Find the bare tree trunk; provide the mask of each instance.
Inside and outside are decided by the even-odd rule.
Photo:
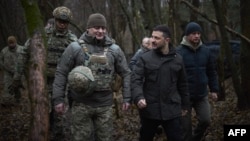
[[[241,100],[245,100],[246,103],[239,103],[242,108],[247,109],[249,109],[250,107],[250,72],[249,74],[250,66],[250,47],[249,49],[250,43],[242,39],[241,42],[240,62],[241,74],[241,80],[242,92],[246,98]],[[242,34],[250,38],[250,29],[249,25],[250,21],[250,17],[249,13],[250,11],[249,7],[250,5],[250,1],[248,0],[241,0],[240,8],[241,24],[241,28]]]
[[[194,12],[191,12],[190,19],[192,21],[198,21],[198,14]],[[192,5],[197,8],[199,8],[200,4],[200,0],[192,0]]]
[[[27,23],[29,35],[32,35],[30,42],[28,55],[29,57],[28,64],[28,91],[31,103],[31,123],[29,137],[29,141],[47,141],[48,139],[49,115],[49,111],[48,96],[46,92],[46,79],[44,75],[46,67],[46,49],[43,43],[44,31],[43,20],[40,18],[42,17],[38,7],[38,2],[34,0],[33,1],[21,0],[21,2],[25,12]]]
[[[126,20],[127,20],[130,31],[133,38],[132,38],[134,42],[138,44],[138,41],[140,40],[138,40],[134,30],[133,31],[133,26],[132,19],[129,17],[131,17],[129,12],[127,12],[126,8],[123,3],[122,0],[117,1],[119,2],[121,8],[125,15]]]
[[[29,65],[28,81],[29,87],[28,91],[30,96],[31,104],[31,111],[32,117],[30,133],[29,139],[32,141],[47,141],[48,139],[48,120],[49,122],[48,115],[48,100],[46,91],[45,87],[46,83],[44,75],[46,64],[46,60],[45,56],[46,52],[43,42],[42,34],[38,33],[35,33],[31,39],[30,50],[30,59],[31,63]]]
[[[8,36],[13,35],[17,38],[17,43],[22,45],[26,41],[27,37],[24,14],[20,1],[12,0],[1,0],[0,3],[0,49],[2,49],[7,44],[6,41],[8,37]]]
[[[160,5],[156,5],[161,2],[158,1],[160,0],[142,0],[143,5],[145,9],[143,16],[145,21],[146,21],[145,24],[147,25],[145,25],[148,29],[152,30],[153,27],[158,24],[162,24],[161,23],[160,17],[162,16],[158,15],[162,13],[158,12],[160,9]]]
[[[214,7],[216,14],[216,16],[218,23],[221,36],[220,53],[219,64],[220,62],[219,66],[224,66],[224,57],[226,52],[227,60],[229,62],[229,66],[231,69],[232,73],[233,85],[236,93],[238,97],[238,106],[239,104],[240,103],[244,103],[240,101],[242,98],[242,93],[241,95],[239,76],[238,78],[236,66],[233,61],[232,55],[232,51],[229,43],[229,39],[227,35],[227,32],[225,27],[226,23],[226,20],[224,16],[222,16],[226,13],[222,13],[222,3],[217,0],[213,0]],[[222,89],[220,94],[224,94],[222,98],[223,100],[225,97],[225,92],[224,87],[225,89],[224,78],[224,67],[219,67],[221,68],[219,71],[221,75],[220,78],[220,85]]]
[[[180,29],[180,16],[178,12],[177,12],[179,9],[179,4],[180,4],[179,0],[171,0],[168,2],[169,6],[169,19],[168,24],[171,30],[172,35],[171,36],[173,46],[174,44],[175,46],[179,44],[180,38],[182,33],[181,33],[179,29]]]

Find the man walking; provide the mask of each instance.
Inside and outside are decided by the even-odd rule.
[[[115,44],[111,38],[107,36],[107,32],[106,27],[107,27],[106,18],[100,13],[90,14],[87,24],[86,32],[82,34],[79,41],[71,43],[66,49],[57,67],[55,78],[53,85],[53,99],[55,111],[59,114],[63,114],[65,111],[65,104],[64,99],[66,84],[72,79],[68,79],[68,75],[79,66],[85,66],[85,70],[89,68],[92,71],[88,73],[80,69],[76,71],[81,76],[86,76],[84,77],[77,77],[71,81],[75,81],[84,82],[84,85],[79,85],[79,87],[71,86],[69,88],[69,92],[73,99],[72,110],[72,126],[71,128],[73,136],[72,141],[112,141],[113,124],[112,115],[113,115],[112,108],[113,101],[112,94],[111,84],[116,73],[120,75],[123,79],[123,110],[127,110],[129,108],[131,100],[130,89],[130,73],[124,53],[119,46]],[[89,81],[97,83],[94,85],[88,83]],[[93,78],[88,75],[93,73]],[[84,80],[77,80],[80,78]],[[88,77],[88,79],[84,79],[84,78]]]
[[[140,118],[141,122],[140,137],[140,141],[152,141],[159,125],[162,126],[169,141],[181,141],[181,136],[182,134],[180,121],[182,116],[186,114],[189,104],[189,96],[186,77],[183,61],[180,55],[176,53],[175,49],[170,42],[171,37],[170,32],[167,26],[163,25],[157,25],[153,30],[151,40],[152,38],[152,44],[154,49],[142,54],[137,63],[132,74],[131,80],[132,94],[134,102],[139,109]]]
[[[15,70],[15,65],[17,61],[18,58],[17,57],[21,50],[22,50],[23,46],[17,44],[17,41],[15,37],[13,36],[9,36],[7,40],[7,42],[8,46],[4,47],[2,50],[0,54],[0,67],[4,72],[4,91],[1,99],[3,103],[12,103],[12,104],[20,101],[21,95],[21,94],[18,88],[16,91],[10,91],[9,88],[11,85],[12,84]],[[12,98],[15,98],[15,102],[14,99]],[[22,85],[21,82],[20,85]],[[13,96],[14,94],[14,97]]]
[[[213,100],[217,100],[217,95],[219,90],[217,74],[213,57],[208,48],[202,43],[201,38],[202,29],[201,29],[200,25],[194,22],[191,22],[187,24],[185,31],[185,35],[182,40],[180,45],[177,49],[178,53],[182,55],[184,62],[187,74],[190,97],[191,106],[188,111],[187,115],[183,117],[183,121],[184,141],[200,141],[204,135],[205,132],[211,121],[211,116],[210,105],[208,99],[208,90],[207,86],[209,86],[210,93]],[[192,122],[191,118],[192,108],[195,110],[198,121],[198,123],[195,128],[192,135]]]

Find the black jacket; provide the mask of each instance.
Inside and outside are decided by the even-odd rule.
[[[168,55],[164,55],[154,50],[149,51],[143,54],[139,59],[132,74],[131,80],[132,96],[136,105],[140,99],[144,98],[146,99],[147,107],[139,110],[141,116],[147,118],[161,120],[167,120],[175,118],[181,116],[181,109],[187,109],[189,105],[189,96],[186,77],[184,66],[182,59],[180,55],[175,53],[175,51],[172,47]]]

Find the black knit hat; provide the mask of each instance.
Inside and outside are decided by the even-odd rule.
[[[202,30],[199,24],[195,22],[191,22],[187,24],[185,31],[185,35],[188,35],[194,32],[200,32],[201,34]]]
[[[171,35],[169,29],[166,25],[159,25],[155,27],[154,26],[153,31],[159,31],[163,32],[166,36],[171,37]]]
[[[91,14],[88,19],[87,26],[87,28],[90,28],[95,26],[99,26],[106,27],[106,19],[103,15],[99,13],[94,13],[96,14]]]

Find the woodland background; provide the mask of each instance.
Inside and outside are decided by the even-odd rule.
[[[13,35],[17,37],[19,44],[23,45],[28,38],[34,36],[36,31],[43,28],[46,24],[47,20],[52,17],[52,10],[58,6],[66,6],[72,10],[73,14],[73,19],[70,28],[78,37],[84,32],[88,16],[92,13],[97,12],[104,14],[108,22],[108,34],[115,39],[117,44],[121,46],[126,55],[128,62],[134,53],[139,47],[141,40],[144,36],[150,36],[151,31],[154,26],[160,24],[165,24],[169,26],[172,33],[172,42],[176,47],[181,39],[185,25],[190,21],[196,21],[203,27],[203,41],[207,42],[215,40],[221,40],[220,54],[218,60],[218,71],[221,90],[220,102],[212,103],[215,108],[213,112],[214,124],[205,139],[208,140],[223,140],[222,130],[223,124],[249,124],[250,92],[250,60],[250,47],[249,49],[250,37],[250,1],[248,0],[52,0],[0,0],[0,48],[6,47],[6,40],[8,36]],[[36,79],[28,75],[27,82],[27,89],[25,92],[23,104],[15,108],[7,109],[4,107],[0,107],[1,135],[14,138],[6,140],[34,140],[35,137],[38,140],[48,140],[48,125],[47,118],[42,111],[37,111],[39,106],[46,106],[38,103],[42,100],[47,99],[44,91],[39,91],[35,94],[31,92],[38,87],[32,83],[31,79]],[[117,128],[117,140],[132,140],[137,137],[139,125],[138,120],[138,116],[135,109],[134,112],[123,114],[115,120]],[[232,52],[229,44],[229,40],[238,40],[241,42],[240,53],[240,64],[233,63]],[[231,72],[231,77],[226,79],[224,73],[224,59],[227,55]],[[42,122],[36,120],[40,116],[46,121],[36,126],[36,122]],[[38,130],[46,132],[42,135],[35,134]],[[41,75],[46,66],[41,66]],[[32,67],[26,71],[33,72]],[[121,127],[128,127],[128,131]],[[20,135],[20,130],[24,131],[22,135]],[[37,103],[31,103],[35,99]],[[10,113],[10,119],[6,114]],[[18,129],[17,133],[12,129]],[[46,48],[46,44],[44,44],[43,48]]]

